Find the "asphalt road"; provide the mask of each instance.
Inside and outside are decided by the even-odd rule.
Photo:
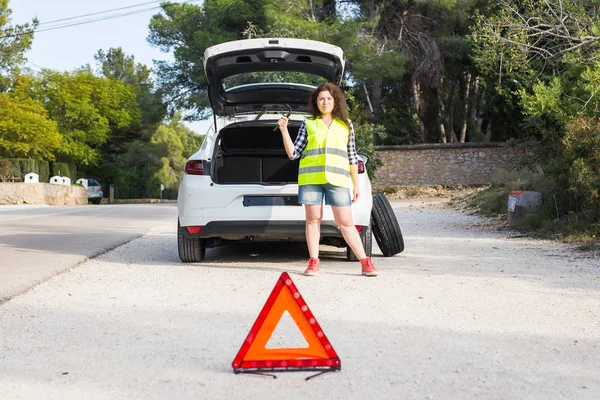
[[[205,263],[181,264],[177,256],[175,223],[161,213],[173,212],[172,208],[132,206],[127,214],[138,213],[150,222],[147,233],[30,289],[0,305],[0,391],[2,399],[233,399],[238,398],[297,399],[600,399],[600,260],[562,244],[513,236],[511,232],[494,230],[492,222],[453,211],[406,203],[393,203],[405,236],[406,250],[396,257],[384,258],[377,251],[373,261],[380,271],[378,278],[361,277],[359,264],[346,262],[344,250],[322,247],[322,273],[316,277],[304,277],[306,250],[304,245],[254,245],[228,246],[207,251]],[[288,272],[342,361],[342,370],[304,381],[310,372],[277,373],[277,378],[232,373],[231,364],[276,282],[283,271]],[[292,321],[283,317],[267,347],[300,347],[302,340]]]
[[[23,292],[55,275],[96,256],[145,234],[162,222],[168,222],[176,225],[177,212],[174,204],[143,204],[139,205],[37,206],[32,205],[0,206],[0,270],[2,277],[0,284],[0,304],[12,297]]]

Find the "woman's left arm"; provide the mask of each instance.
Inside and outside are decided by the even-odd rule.
[[[360,197],[360,193],[358,181],[358,165],[356,164],[351,164],[350,167],[350,172],[353,184],[353,190],[352,203],[357,201]]]
[[[355,142],[355,136],[353,127],[352,122],[349,122],[349,131],[350,131],[348,143],[348,154],[350,165],[350,171],[351,177],[353,184],[354,189],[353,190],[352,203],[358,200],[360,196],[360,191],[358,181],[358,155],[356,151]]]

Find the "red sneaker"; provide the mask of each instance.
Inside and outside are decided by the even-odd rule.
[[[361,259],[360,261],[362,269],[362,275],[368,276],[370,277],[377,276],[378,272],[375,268],[370,257],[366,257],[368,258]]]
[[[318,274],[319,273],[319,269],[320,261],[318,258],[309,258],[308,264],[308,268],[305,270],[304,275],[309,276],[314,276]]]

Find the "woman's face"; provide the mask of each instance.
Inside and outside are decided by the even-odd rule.
[[[333,97],[329,91],[323,91],[318,94],[317,100],[317,104],[318,108],[322,115],[331,114],[335,106],[335,102]]]

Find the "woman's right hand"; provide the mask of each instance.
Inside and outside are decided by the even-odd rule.
[[[288,118],[286,117],[281,117],[278,121],[277,123],[279,128],[281,131],[286,133],[288,132],[287,128],[288,122]]]

